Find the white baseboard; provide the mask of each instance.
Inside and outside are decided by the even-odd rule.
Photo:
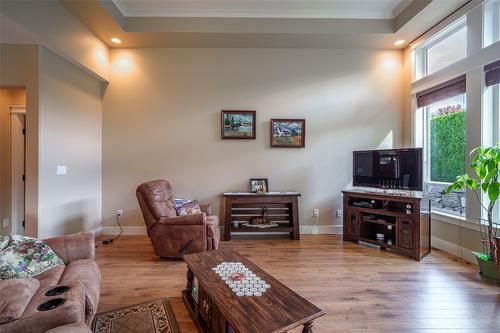
[[[341,225],[327,225],[325,226],[300,226],[300,234],[342,234],[343,226]],[[147,231],[145,226],[123,226],[122,235],[146,235]],[[118,235],[121,229],[117,226],[104,226],[95,230],[96,235],[100,234],[105,235]]]
[[[303,234],[311,234],[315,235],[320,234],[342,234],[343,232],[343,226],[341,225],[321,225],[319,226],[300,226],[300,233]]]
[[[466,248],[439,238],[432,236],[431,239],[431,243],[432,247],[436,248],[453,255],[460,257],[468,262],[476,264],[477,262],[472,250]]]
[[[123,226],[122,229],[122,235],[147,235],[147,230],[145,226]],[[120,232],[120,228],[117,226],[103,226],[102,229],[102,234],[105,235],[118,235]]]

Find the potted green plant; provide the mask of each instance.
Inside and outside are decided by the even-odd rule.
[[[483,253],[474,253],[478,261],[481,273],[485,276],[497,280],[499,279],[499,274],[497,264],[495,237],[496,228],[497,224],[493,220],[493,214],[495,205],[499,197],[500,187],[500,146],[494,146],[492,147],[480,147],[476,148],[471,151],[471,161],[470,165],[476,174],[473,177],[466,174],[458,176],[455,182],[447,188],[446,192],[448,193],[468,188],[473,191],[482,207],[487,213],[487,223],[485,236],[482,240]],[[482,202],[478,190],[482,191],[489,199],[489,203],[485,206]],[[479,218],[481,227],[483,223],[483,219]]]

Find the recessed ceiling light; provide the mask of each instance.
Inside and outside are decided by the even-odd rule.
[[[115,37],[111,38],[111,41],[117,44],[120,44],[122,42],[119,38]]]
[[[398,40],[393,44],[397,46],[402,45],[405,43],[405,40]]]

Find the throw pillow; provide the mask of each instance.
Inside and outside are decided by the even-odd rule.
[[[21,279],[0,280],[0,293],[2,296],[0,299],[0,325],[17,319],[21,317],[32,298],[38,289],[40,285],[39,281],[31,278]]]
[[[35,238],[16,235],[11,236],[8,244],[0,253],[0,280],[14,278],[27,278],[35,276],[64,263],[50,247],[44,242]]]
[[[198,214],[202,213],[197,200],[193,200],[181,204],[176,206],[177,215],[180,216]]]

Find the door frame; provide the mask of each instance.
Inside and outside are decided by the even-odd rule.
[[[11,206],[11,212],[10,216],[11,228],[11,234],[16,234],[23,235],[25,230],[25,214],[26,186],[25,182],[26,162],[26,137],[25,133],[26,127],[26,105],[10,105],[11,125]],[[19,161],[14,159],[14,151],[20,148],[14,146],[18,140],[15,140],[15,136],[20,134],[18,133],[14,133],[14,121],[16,121],[14,117],[23,117],[22,136],[22,159],[21,170],[19,170]],[[17,199],[19,194],[21,197],[21,216],[18,216],[18,208],[19,203]],[[21,189],[21,194],[17,193],[19,189]]]

